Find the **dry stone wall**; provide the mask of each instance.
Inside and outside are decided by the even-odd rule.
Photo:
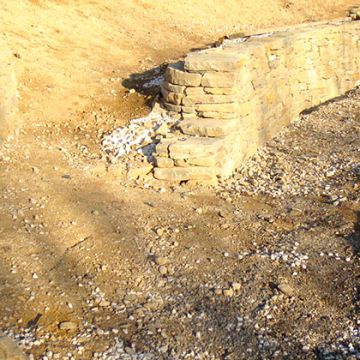
[[[189,53],[184,61],[169,65],[162,88],[163,105],[170,113],[182,117],[178,125],[182,135],[168,134],[156,147],[154,176],[160,180],[179,181],[194,180],[202,182],[215,182],[219,178],[226,178],[261,146],[297,117],[303,111],[343,94],[357,85],[360,79],[360,21],[356,21],[358,17],[359,7],[353,7],[351,17],[327,23],[317,23],[274,33],[226,42],[220,47]]]

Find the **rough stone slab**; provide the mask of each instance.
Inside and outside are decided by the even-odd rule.
[[[183,159],[192,158],[211,155],[216,153],[221,149],[222,143],[220,139],[212,138],[190,137],[183,141],[179,141],[170,145],[169,150],[170,157],[174,159]]]
[[[177,105],[164,101],[162,101],[163,106],[169,111],[173,111],[174,112],[179,113],[183,110],[182,109],[181,105]]]
[[[238,93],[237,89],[232,87],[226,87],[224,88],[220,87],[218,88],[206,87],[205,86],[204,91],[206,94],[217,95],[233,95]]]
[[[201,86],[205,87],[216,88],[231,88],[235,86],[237,80],[237,76],[235,72],[206,72],[203,76],[201,82]]]
[[[209,167],[176,167],[172,168],[156,168],[154,172],[154,177],[159,180],[172,181],[176,181],[199,180],[213,180],[216,176],[213,169]]]
[[[161,89],[161,93],[163,97],[166,102],[171,103],[175,105],[180,105],[184,96],[185,95],[173,92],[170,92],[165,89]]]
[[[182,115],[182,119],[187,120],[191,120],[198,119],[198,115],[195,113],[184,113],[183,111]]]
[[[192,86],[195,87],[200,86],[202,76],[198,73],[190,73],[185,71],[183,67],[183,62],[179,62],[175,64],[170,64],[166,70],[165,75],[165,79],[169,82],[176,85],[188,86]]]
[[[202,112],[219,112],[230,113],[234,113],[238,110],[239,106],[237,103],[225,103],[223,104],[196,104],[195,107],[196,110]]]
[[[168,151],[169,146],[171,143],[164,140],[166,139],[162,139],[162,141],[156,145],[155,152],[156,155],[162,157],[168,157],[169,153],[169,149]],[[176,142],[176,141],[177,140],[173,141]]]
[[[191,53],[186,57],[185,62],[185,70],[196,71],[217,71],[230,72],[238,70],[246,64],[247,58],[240,53],[222,51],[222,52],[207,53],[205,52]]]
[[[205,118],[216,119],[232,119],[234,118],[234,114],[230,112],[230,113],[221,112],[217,112],[213,111],[211,112],[208,111],[204,112],[198,112],[199,117]]]
[[[195,109],[194,105],[189,105],[187,106],[182,106],[182,113],[193,114],[195,114]]]
[[[173,84],[170,83],[165,81],[161,86],[161,88],[166,90],[172,92],[179,94],[184,94],[185,92],[186,86],[182,86]]]
[[[187,87],[185,91],[186,96],[194,96],[205,95],[205,92],[203,87]]]
[[[261,102],[261,98],[258,98],[256,97],[249,101],[245,101],[239,104],[237,111],[237,115],[240,117],[243,117],[248,115],[251,114],[257,113],[260,108],[261,110],[261,105],[260,107]]]
[[[203,95],[199,95],[185,96],[182,100],[182,104],[186,106],[189,106],[197,104],[221,104],[234,103],[238,101],[239,97],[235,95],[212,95],[207,94]]]
[[[144,163],[142,164],[137,164],[132,167],[128,168],[127,173],[127,178],[130,179],[134,179],[134,180],[145,176],[151,172],[153,168],[154,167],[150,164],[148,163]]]
[[[155,157],[155,163],[157,167],[162,168],[170,168],[174,166],[174,161],[172,159],[165,157]]]
[[[181,122],[179,126],[181,130],[184,134],[191,135],[214,137],[222,137],[227,135],[235,131],[239,121],[238,119],[227,120],[207,119],[199,119],[197,120],[185,120]]]
[[[211,155],[209,156],[205,156],[197,158],[189,158],[182,160],[175,160],[175,166],[186,167],[198,166],[203,167],[215,167],[218,160],[217,157],[219,156],[215,155]]]

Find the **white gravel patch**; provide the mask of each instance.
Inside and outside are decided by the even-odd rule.
[[[150,156],[154,150],[155,146],[155,139],[157,130],[163,125],[172,126],[175,121],[167,115],[152,112],[147,116],[140,118],[130,120],[129,124],[127,126],[118,128],[104,137],[102,141],[102,149],[109,157],[117,159],[132,152],[142,153],[146,156]]]

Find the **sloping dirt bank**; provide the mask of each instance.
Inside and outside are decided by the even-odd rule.
[[[38,0],[4,1],[0,8],[3,35],[15,54],[14,60],[18,76],[21,99],[21,109],[18,119],[20,123],[30,124],[54,121],[62,123],[72,121],[78,124],[86,118],[93,119],[93,113],[101,108],[109,110],[114,116],[113,122],[120,124],[137,114],[146,111],[146,98],[135,95],[123,98],[125,89],[121,82],[133,73],[142,73],[186,53],[191,49],[213,42],[222,36],[243,31],[251,32],[264,27],[279,26],[344,16],[348,7],[357,2],[346,0],[339,1],[325,0],[308,1],[272,0],[250,1],[239,0],[215,1],[183,1],[109,0],[105,3],[96,1]]]

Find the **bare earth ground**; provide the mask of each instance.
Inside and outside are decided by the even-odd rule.
[[[27,124],[23,130],[3,143],[0,149],[0,328],[36,359],[195,359],[360,359],[358,300],[359,260],[360,94],[359,89],[342,99],[323,105],[306,115],[273,141],[234,177],[215,189],[164,186],[155,182],[123,182],[114,165],[107,173],[99,149],[99,137],[103,132],[126,122],[130,117],[145,113],[147,98],[136,94],[126,95],[121,82],[131,74],[151,70],[170,59],[178,57],[192,47],[201,46],[225,34],[264,27],[341,16],[349,1],[324,1],[305,6],[308,2],[263,1],[247,5],[243,2],[183,2],[109,1],[105,4],[35,0],[4,3],[0,9],[7,39],[15,53],[20,83],[21,106],[18,122]]]

